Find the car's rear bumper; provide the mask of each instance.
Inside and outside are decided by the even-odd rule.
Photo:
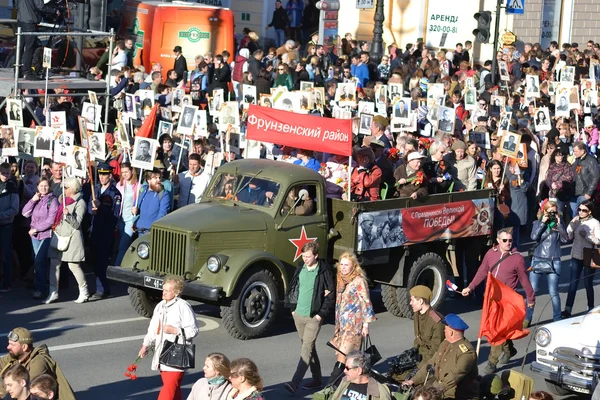
[[[570,373],[571,371],[564,365],[560,363],[557,369],[555,369],[550,366],[534,361],[531,365],[531,371],[539,375],[565,389],[579,393],[590,394],[595,387],[593,378],[586,378],[574,375]]]
[[[107,270],[107,277],[112,280],[122,282],[134,287],[146,287],[150,289],[159,290],[157,288],[149,286],[145,284],[145,277],[158,278],[162,277],[143,271],[138,271],[117,266],[109,266]],[[223,288],[219,286],[214,286],[201,283],[194,281],[186,281],[182,295],[184,297],[201,301],[216,302],[222,297]]]

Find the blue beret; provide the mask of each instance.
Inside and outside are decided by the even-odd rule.
[[[113,172],[113,168],[110,164],[104,163],[98,163],[97,169],[99,174],[100,173],[106,174],[110,174]]]
[[[453,329],[461,331],[466,331],[469,327],[458,315],[454,314],[449,314],[445,316],[445,317],[442,321],[442,323],[448,326]]]

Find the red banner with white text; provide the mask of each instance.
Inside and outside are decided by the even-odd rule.
[[[408,240],[415,243],[469,236],[475,236],[477,228],[481,225],[488,228],[491,220],[489,212],[485,211],[486,215],[484,223],[480,224],[478,218],[481,212],[473,201],[462,201],[445,204],[417,207],[402,210],[402,223]]]
[[[348,156],[352,155],[352,120],[345,120],[326,118],[304,114],[300,114],[288,111],[283,111],[251,104],[248,112],[247,139],[272,143],[298,148],[340,155]]]

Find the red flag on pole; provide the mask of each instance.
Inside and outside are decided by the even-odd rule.
[[[527,329],[523,329],[523,324],[526,314],[524,299],[523,297],[488,273],[486,288],[479,335],[479,338],[485,336],[490,344],[495,346],[503,343],[508,339],[514,340],[522,338],[528,335],[530,331]]]
[[[156,101],[149,115],[145,119],[142,125],[135,136],[142,137],[150,139],[154,139],[154,133],[156,121],[158,110],[160,106]]]

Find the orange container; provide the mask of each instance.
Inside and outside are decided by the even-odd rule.
[[[141,64],[149,71],[154,63],[158,62],[162,64],[163,70],[163,82],[166,78],[167,71],[173,68],[174,62],[173,48],[178,45],[182,47],[182,52],[188,63],[188,72],[195,68],[195,57],[210,52],[214,54],[227,50],[233,54],[234,46],[234,19],[233,12],[228,9],[191,3],[187,4],[158,2],[154,1],[147,2],[125,1],[123,5],[123,11],[120,29],[120,35],[134,38],[135,44],[134,65]]]

